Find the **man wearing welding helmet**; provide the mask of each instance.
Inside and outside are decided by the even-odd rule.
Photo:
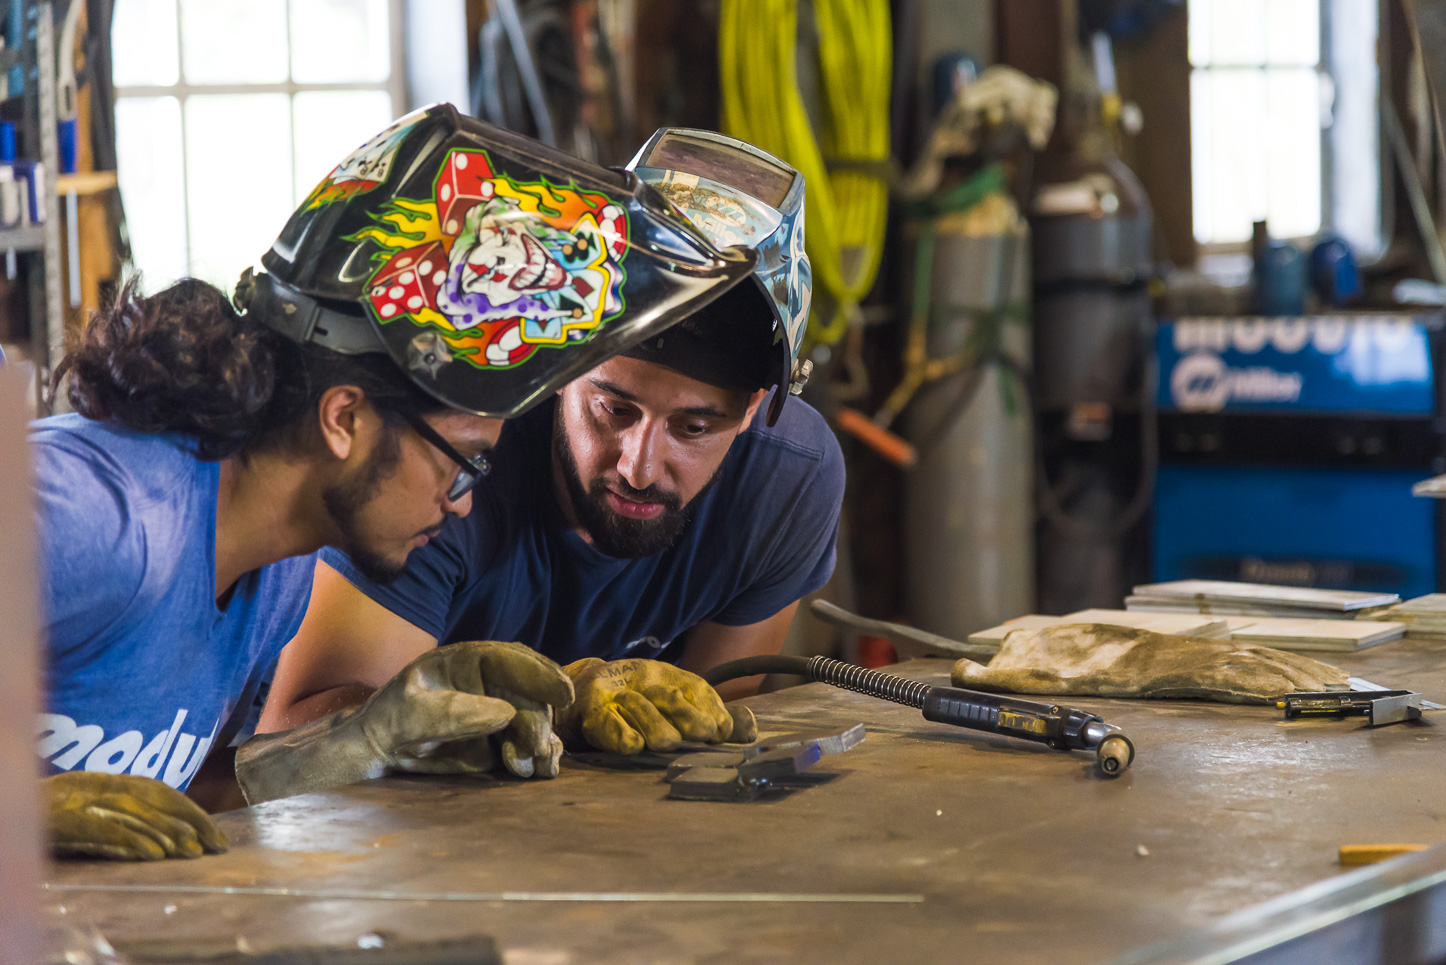
[[[316,550],[325,545],[344,550],[355,571],[382,585],[453,519],[467,517],[504,418],[519,416],[573,378],[658,333],[749,275],[754,262],[741,251],[720,251],[640,183],[464,117],[445,105],[404,117],[343,161],[301,205],[263,260],[264,272],[244,276],[233,299],[201,282],[185,281],[147,298],[128,288],[114,307],[96,317],[63,367],[77,413],[41,420],[32,427],[48,648],[45,709],[36,728],[54,849],[60,854],[122,858],[188,857],[224,848],[224,836],[182,795],[211,748],[224,748],[281,648],[306,611]],[[557,665],[521,644],[473,641],[421,655],[358,707],[292,733],[282,755],[293,762],[291,790],[358,780],[388,770],[477,771],[500,761],[520,775],[556,764],[550,708],[571,703],[573,686]]]
[[[557,726],[599,748],[627,753],[675,746],[679,740],[748,737],[749,718],[728,712],[696,673],[733,658],[779,651],[800,597],[824,585],[832,571],[844,472],[839,447],[818,412],[788,396],[808,304],[810,276],[802,239],[802,180],[792,168],[747,144],[707,132],[667,130],[655,135],[629,166],[673,202],[716,246],[750,248],[758,257],[754,276],[681,322],[587,371],[559,390],[555,400],[507,426],[496,450],[497,471],[478,489],[472,516],[449,523],[392,584],[378,585],[342,552],[324,552],[303,629],[283,653],[260,730],[288,727],[361,699],[416,656],[449,641],[472,638],[518,640],[565,665],[579,695]],[[254,797],[259,790],[244,759],[237,770]]]

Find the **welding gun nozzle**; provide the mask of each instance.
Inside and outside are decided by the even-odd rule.
[[[1133,744],[1122,734],[1116,734],[1106,738],[1097,748],[1097,763],[1103,773],[1108,776],[1117,776],[1129,767],[1132,762],[1134,754]]]

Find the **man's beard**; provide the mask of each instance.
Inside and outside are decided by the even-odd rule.
[[[612,487],[618,494],[642,502],[662,504],[663,511],[654,519],[634,519],[623,516],[607,505],[606,497],[609,487],[602,479],[596,479],[584,489],[578,466],[567,441],[561,404],[555,410],[553,434],[554,450],[561,467],[574,513],[581,528],[590,536],[594,546],[606,555],[622,558],[639,558],[660,554],[673,546],[691,520],[694,508],[716,478],[716,473],[692,500],[685,506],[677,494],[663,491],[655,484],[639,491],[620,478]]]
[[[342,550],[365,578],[377,584],[392,583],[405,572],[405,559],[398,563],[363,546],[358,531],[358,518],[364,507],[374,499],[382,483],[393,474],[400,460],[401,452],[398,433],[388,427],[364,463],[353,472],[326,489],[322,495],[325,508],[342,536],[336,547]]]

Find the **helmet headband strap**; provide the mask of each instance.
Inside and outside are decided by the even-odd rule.
[[[387,351],[368,320],[362,316],[338,311],[276,280],[268,273],[255,273],[248,268],[237,285],[236,296],[237,307],[261,320],[267,325],[295,342],[314,344],[341,354],[354,355]]]

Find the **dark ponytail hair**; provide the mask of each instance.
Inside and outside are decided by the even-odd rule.
[[[77,345],[54,371],[51,391],[69,374],[68,398],[76,411],[88,418],[113,422],[140,433],[182,433],[194,439],[198,458],[213,461],[273,448],[300,450],[311,440],[317,403],[324,392],[337,385],[358,385],[387,423],[398,424],[400,412],[423,414],[444,410],[444,405],[422,391],[383,353],[347,356],[321,347],[293,342],[254,318],[237,314],[224,292],[202,281],[187,278],[147,298],[139,295],[134,277],[122,289],[113,305],[93,315]]]

